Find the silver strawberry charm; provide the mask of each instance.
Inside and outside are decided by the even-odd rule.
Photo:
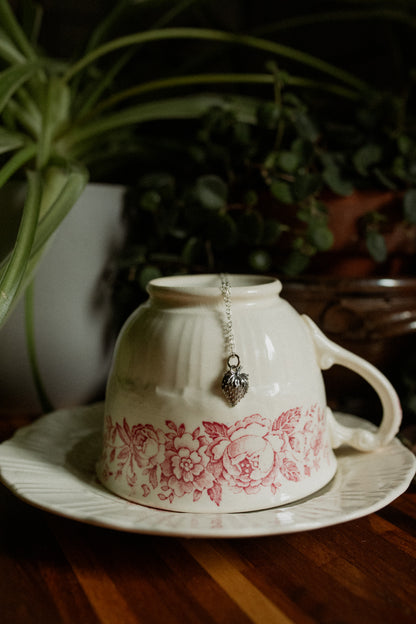
[[[228,364],[229,370],[224,375],[222,381],[222,389],[225,396],[230,405],[233,407],[244,397],[248,390],[249,385],[248,378],[248,374],[241,372],[240,360],[238,355],[232,354],[228,359]],[[231,361],[233,358],[237,358],[237,363],[232,365]]]

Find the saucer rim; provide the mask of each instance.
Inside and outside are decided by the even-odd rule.
[[[100,402],[92,405],[56,410],[17,430],[11,438],[0,444],[0,481],[20,499],[34,507],[53,514],[92,525],[133,533],[175,537],[202,538],[228,538],[257,537],[293,533],[318,529],[339,524],[366,516],[386,506],[407,490],[416,472],[416,457],[396,437],[384,448],[371,453],[361,453],[354,451],[335,451],[339,467],[335,476],[328,485],[310,496],[295,502],[272,508],[247,512],[227,513],[222,512],[202,513],[169,511],[149,507],[120,498],[102,486],[92,472],[71,470],[66,464],[66,457],[75,444],[92,435],[99,434],[104,404]],[[400,476],[399,482],[393,478],[386,493],[366,489],[366,483],[357,477],[353,490],[348,491],[347,474],[359,476],[363,463],[370,466],[392,450]],[[329,493],[342,497],[361,496],[363,501],[350,511],[341,511],[325,518],[310,519],[307,514],[302,522],[302,509],[326,504]],[[63,484],[78,495],[78,502],[73,507],[59,503],[56,481],[60,482],[59,495]],[[342,422],[354,423],[373,429],[374,425],[358,417],[338,412],[335,416]],[[286,515],[295,515],[295,523],[277,522]],[[368,494],[380,494],[377,501],[365,504]],[[58,448],[52,448],[55,440],[66,443]],[[392,471],[390,465],[383,477],[387,480]],[[131,522],[131,515],[139,518],[138,523]],[[351,463],[351,456],[362,459]],[[36,474],[41,476],[40,482],[36,482]],[[226,520],[226,526],[217,526]],[[85,500],[85,511],[81,510]]]

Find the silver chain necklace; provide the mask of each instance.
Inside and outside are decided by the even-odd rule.
[[[248,374],[241,371],[240,361],[240,357],[235,351],[235,343],[233,327],[231,300],[231,288],[229,280],[226,274],[221,274],[221,292],[225,306],[225,314],[224,335],[229,355],[227,361],[228,369],[224,375],[221,384],[224,395],[229,403],[233,407],[244,397],[248,390],[249,385],[248,378]]]

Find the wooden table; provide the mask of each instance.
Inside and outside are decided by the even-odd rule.
[[[358,520],[309,532],[248,539],[182,539],[125,533],[83,524],[46,513],[21,502],[4,487],[0,485],[0,624],[54,624],[217,623],[232,624],[257,623],[403,624],[416,622],[416,488],[414,483],[408,491],[383,510]],[[28,422],[28,418],[17,417],[0,421],[0,440],[7,439],[16,428]]]

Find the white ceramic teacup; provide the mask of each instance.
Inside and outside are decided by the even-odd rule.
[[[273,277],[230,275],[232,318],[236,349],[249,376],[249,391],[234,408],[228,404],[221,389],[227,358],[224,324],[225,307],[218,274],[161,278],[150,282],[148,289],[151,298],[131,315],[121,331],[116,347],[106,392],[103,448],[97,471],[101,482],[114,493],[131,501],[163,509],[191,512],[237,512],[263,509],[295,501],[319,490],[333,478],[337,465],[333,449],[345,443],[361,451],[370,452],[388,443],[397,432],[401,419],[400,401],[389,381],[370,363],[329,341],[308,317],[300,316],[280,295],[281,283]],[[383,407],[382,423],[376,432],[338,425],[327,405],[321,370],[335,363],[343,365],[364,377],[378,393]]]

